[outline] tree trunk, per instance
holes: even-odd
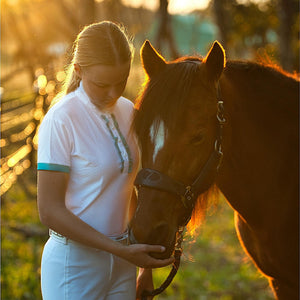
[[[219,31],[220,42],[221,42],[223,46],[227,51],[227,39],[228,41],[227,34],[227,29],[226,14],[224,6],[225,2],[224,0],[213,0],[213,9],[216,21]]]
[[[289,71],[293,71],[293,61],[292,38],[292,28],[298,10],[297,7],[297,1],[293,0],[278,0],[278,15],[280,24],[279,31],[279,51],[280,63],[283,69]]]
[[[180,56],[177,50],[173,35],[170,16],[168,12],[168,7],[169,1],[167,0],[160,0],[160,4],[158,12],[159,24],[159,26],[156,41],[156,47],[161,51],[162,48],[165,43],[168,45],[170,52],[171,55],[173,59],[174,59]]]

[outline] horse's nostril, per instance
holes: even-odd
[[[136,231],[134,235],[132,228],[128,228],[128,235],[130,244],[137,244],[141,243],[150,244],[158,244],[162,245],[166,242],[168,238],[170,233],[170,229],[169,225],[165,222],[162,222],[153,227],[150,231]]]

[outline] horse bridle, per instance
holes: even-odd
[[[141,187],[145,187],[170,193],[178,196],[181,202],[188,212],[187,216],[179,227],[177,234],[177,237],[174,254],[175,260],[173,267],[169,275],[163,284],[158,288],[152,291],[144,291],[142,295],[142,299],[147,299],[147,296],[154,296],[160,293],[166,289],[176,274],[179,267],[181,254],[182,254],[181,243],[183,239],[183,229],[190,220],[195,204],[197,198],[210,187],[214,180],[221,164],[223,156],[222,148],[223,128],[224,124],[226,121],[224,117],[224,106],[221,95],[220,86],[218,82],[217,89],[217,115],[216,115],[218,127],[213,151],[204,165],[196,179],[191,183],[193,184],[186,185],[181,182],[175,180],[157,170],[146,168],[140,170],[136,178],[134,183],[137,188]]]
[[[196,179],[191,184],[187,185],[173,179],[157,170],[146,168],[140,170],[136,178],[134,183],[137,188],[145,187],[162,191],[174,194],[179,197],[183,206],[189,211],[189,215],[180,226],[184,226],[189,222],[197,197],[208,189],[213,182],[216,175],[221,164],[223,156],[222,147],[223,126],[225,122],[224,113],[224,107],[223,102],[220,98],[220,88],[218,84],[217,93],[218,100],[217,105],[217,119],[218,125],[216,138],[213,151],[204,165]]]

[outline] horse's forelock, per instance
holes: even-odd
[[[165,69],[159,74],[153,78],[148,78],[144,89],[137,99],[136,104],[137,110],[133,122],[133,127],[140,141],[145,135],[149,133],[150,128],[156,120],[163,121],[166,129],[173,129],[175,125],[174,120],[181,119],[183,118],[178,116],[183,113],[184,106],[192,88],[193,80],[199,68],[200,59],[194,58],[187,58],[173,63],[169,63]]]

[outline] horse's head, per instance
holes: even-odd
[[[143,170],[138,174],[136,183],[138,190],[138,204],[136,212],[130,224],[130,238],[133,243],[163,244],[167,250],[161,255],[155,257],[169,257],[173,252],[178,227],[186,224],[190,218],[197,196],[207,190],[212,183],[220,158],[218,149],[220,141],[218,140],[219,130],[217,118],[218,112],[218,82],[224,68],[225,58],[223,49],[219,43],[215,42],[205,59],[194,57],[185,57],[172,62],[166,62],[164,58],[158,54],[147,40],[141,49],[141,57],[143,66],[148,78],[144,89],[137,102],[137,109],[133,124],[135,130],[141,146]]]

